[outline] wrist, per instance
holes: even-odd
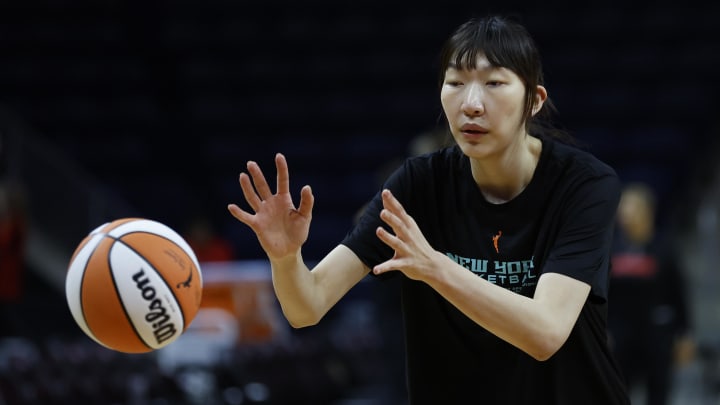
[[[454,262],[444,254],[435,250],[432,262],[432,271],[425,273],[427,274],[425,282],[430,286],[446,283],[447,273],[451,269]]]
[[[296,252],[283,256],[276,257],[272,257],[268,256],[270,263],[273,268],[291,268],[296,267],[303,262],[301,251],[299,248]]]

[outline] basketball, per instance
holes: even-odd
[[[200,267],[194,252],[183,238],[171,228],[159,222],[141,218],[123,218],[101,225],[87,235],[79,244],[71,257],[66,276],[66,297],[72,316],[84,333],[101,345],[113,350],[126,353],[143,353],[163,348],[177,339],[191,323],[200,306],[202,294],[202,277]]]

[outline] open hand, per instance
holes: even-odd
[[[239,182],[245,198],[255,214],[251,214],[234,204],[229,204],[228,209],[235,218],[249,226],[255,233],[262,247],[270,259],[278,259],[291,255],[296,255],[307,239],[311,220],[314,200],[310,186],[304,186],[301,191],[299,207],[295,208],[289,190],[289,174],[286,159],[281,153],[275,155],[275,161],[277,172],[277,191],[273,194],[259,166],[253,160],[247,163],[248,174],[242,172],[239,176]]]
[[[382,197],[384,209],[380,213],[380,218],[392,228],[394,235],[381,227],[376,230],[376,234],[381,240],[395,251],[394,256],[389,260],[375,266],[373,270],[376,275],[387,271],[396,270],[402,271],[409,278],[419,280],[423,279],[437,268],[438,259],[440,254],[430,246],[414,219],[408,214],[397,199],[393,196],[389,190],[383,190]]]

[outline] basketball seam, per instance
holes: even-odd
[[[104,233],[103,237],[107,237],[113,240],[113,244],[109,248],[107,257],[108,263],[108,267],[110,270],[110,277],[117,297],[122,297],[112,270],[111,255],[114,243],[120,243],[132,250],[141,257],[145,258],[127,244],[115,237]],[[128,323],[141,343],[146,346],[150,351],[155,349],[149,344],[145,340],[141,334],[136,328],[132,318],[129,313],[123,300],[118,298]]]
[[[90,324],[86,316],[85,311],[84,301],[82,298],[83,287],[85,283],[85,275],[89,266],[90,260],[85,260],[82,272],[79,277],[80,281],[79,291],[80,293],[80,297],[79,301],[80,307],[80,313],[86,326],[88,331],[92,334],[92,338],[97,341],[100,341]],[[95,252],[101,243],[97,242],[88,256],[88,259],[92,258]],[[77,252],[82,249],[82,246]],[[88,240],[85,245],[90,241]]]
[[[172,240],[156,233],[139,230],[125,233],[117,237],[108,235],[110,237],[114,239],[116,243],[121,243],[130,250],[142,258],[151,265],[154,272],[159,273],[153,264],[148,261],[148,259],[132,246],[121,239],[123,237],[134,234],[145,234],[155,236],[163,239],[169,242],[174,246],[183,251],[185,250]],[[183,321],[183,331],[189,326],[189,322],[186,322],[186,315],[178,297],[172,287],[162,274],[158,274],[160,279],[165,285],[171,293],[176,303],[177,308]],[[191,259],[190,264],[194,266]],[[191,275],[192,273],[192,269],[190,269]]]

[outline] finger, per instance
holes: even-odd
[[[373,268],[373,272],[375,275],[379,275],[389,271],[392,271],[396,269],[396,267],[392,266],[390,262],[385,262],[383,263],[378,265]]]
[[[247,212],[243,210],[235,204],[228,204],[227,208],[230,213],[234,217],[238,220],[253,228],[254,220],[254,216]]]
[[[390,190],[386,189],[382,191],[383,206],[390,210],[398,215],[405,215],[405,211],[404,208],[391,192]]]
[[[298,211],[302,216],[307,217],[311,217],[312,211],[314,204],[314,197],[310,186],[306,184],[301,190],[301,195],[299,204]]]
[[[382,263],[376,265],[373,269],[373,273],[377,275],[390,271],[400,271],[403,267],[404,264],[402,260],[394,259],[394,258]]]
[[[383,242],[391,248],[397,252],[402,250],[403,245],[401,240],[397,237],[383,228],[379,226],[376,230],[376,236]]]
[[[244,173],[240,173],[239,180],[242,191],[245,198],[248,203],[255,212],[258,211],[262,201],[261,201],[251,183],[249,176]]]
[[[383,209],[380,213],[380,217],[385,223],[391,227],[396,235],[401,231],[404,224],[401,221],[398,216],[393,213],[388,209]]]
[[[277,152],[275,159],[277,174],[277,193],[289,193],[289,172],[287,163],[286,159],[283,154]]]
[[[249,161],[247,164],[248,171],[249,171],[258,194],[261,200],[265,200],[271,197],[272,193],[263,173],[257,163],[253,161]]]
[[[393,226],[393,229],[399,234],[408,234],[413,231],[413,229],[417,228],[417,224],[412,216],[408,214],[400,202],[394,196],[390,191],[386,189],[382,192],[383,205],[386,210],[394,215],[396,221]]]

